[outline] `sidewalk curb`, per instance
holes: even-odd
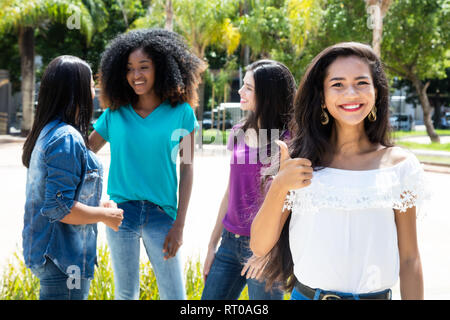
[[[421,149],[411,149],[409,150],[415,154],[415,155],[426,156],[434,156],[441,157],[450,158],[450,152],[444,151],[425,150]]]
[[[438,164],[426,162],[421,162],[421,163],[423,166],[424,171],[429,172],[439,173],[446,174],[450,174],[450,165],[444,164]]]
[[[26,137],[15,136],[9,135],[0,135],[0,146],[1,144],[12,143],[24,143],[26,139]]]

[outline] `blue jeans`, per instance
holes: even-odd
[[[284,294],[276,285],[270,291],[265,291],[265,283],[254,279],[248,279],[244,276],[241,276],[241,272],[247,260],[252,256],[252,252],[249,246],[249,237],[245,236],[238,236],[224,229],[220,246],[216,254],[207,278],[202,295],[202,300],[237,300],[245,286],[248,285],[249,300],[282,300]]]
[[[294,288],[291,294],[291,300],[311,300],[309,299],[303,295],[298,291]]]
[[[305,296],[298,291],[294,288],[291,295],[291,300],[311,300]],[[337,292],[329,292],[331,293],[335,293],[339,295],[340,296],[351,296],[353,295],[355,300],[359,300],[358,295],[356,294],[354,295],[349,293]],[[322,290],[318,290],[320,291],[316,291],[316,296],[319,296]],[[319,299],[315,297],[313,300],[317,300]],[[325,291],[323,292],[327,292],[329,291]]]
[[[139,289],[140,239],[142,238],[147,254],[155,274],[161,300],[182,300],[186,299],[181,262],[179,251],[176,256],[165,261],[164,259],[163,246],[166,236],[173,225],[174,221],[162,208],[148,201],[129,201],[118,204],[118,207],[124,210],[124,218],[118,232],[106,227],[107,240],[111,252],[115,289],[115,300],[139,300]]]
[[[31,269],[34,274],[40,279],[40,287],[39,300],[86,300],[89,293],[90,281],[91,280],[79,277],[75,277],[76,273],[70,280],[68,275],[63,272],[47,257],[43,266]]]

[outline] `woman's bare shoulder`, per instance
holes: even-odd
[[[411,152],[401,147],[395,146],[391,146],[393,147],[386,147],[381,150],[383,154],[382,155],[382,160],[383,166],[394,166],[404,161],[410,157],[411,156]]]

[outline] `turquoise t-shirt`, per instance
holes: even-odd
[[[173,107],[166,101],[153,110],[147,117],[143,118],[135,112],[131,105],[123,106],[114,111],[106,109],[94,125],[94,129],[106,140],[110,143],[111,155],[107,192],[111,199],[117,203],[133,200],[148,200],[162,207],[168,215],[175,219],[177,212],[177,199],[178,183],[176,167],[176,162],[180,139],[199,127],[193,110],[188,103],[183,103]]]

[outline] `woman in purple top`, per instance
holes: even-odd
[[[272,150],[277,150],[274,140],[281,138],[285,140],[289,138],[288,124],[291,117],[293,100],[295,93],[295,81],[289,69],[281,63],[270,60],[260,60],[249,65],[243,81],[243,87],[239,90],[241,110],[248,111],[247,119],[232,128],[227,147],[232,152],[229,182],[220,207],[216,223],[211,236],[206,259],[204,263],[204,272],[205,286],[202,296],[202,300],[229,300],[238,299],[244,287],[248,285],[249,299],[254,300],[260,300],[283,299],[283,293],[276,284],[269,290],[265,291],[265,281],[258,278],[265,262],[254,257],[249,247],[249,240],[251,223],[264,199],[264,192],[261,188],[262,169],[270,166]],[[219,239],[221,239],[220,248],[216,251]]]

